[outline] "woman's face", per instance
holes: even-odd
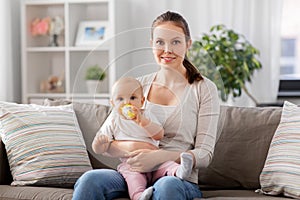
[[[159,65],[164,66],[176,68],[183,66],[183,61],[186,53],[191,44],[191,41],[186,42],[186,38],[183,29],[177,26],[170,22],[166,22],[161,24],[154,28],[153,33],[153,38],[151,42],[152,43],[153,53],[156,61]]]

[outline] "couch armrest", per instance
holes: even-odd
[[[0,185],[6,185],[11,183],[12,181],[12,176],[10,170],[8,161],[4,144],[3,143],[0,138]]]

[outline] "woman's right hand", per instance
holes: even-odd
[[[145,142],[133,141],[118,141],[116,140],[112,142],[107,152],[110,156],[115,157],[126,157],[130,154],[128,153],[135,151],[139,149],[146,149],[157,150],[157,146],[156,148],[155,146]]]
[[[156,166],[157,166],[161,163],[161,159],[158,152],[159,150],[140,149],[138,150],[137,150],[128,154],[127,164],[131,165],[130,166],[130,170],[132,171],[145,173],[143,172],[150,172],[154,170],[155,170]]]
[[[182,152],[172,151],[168,151],[160,149],[158,150],[141,149],[135,151],[128,154],[127,164],[129,164],[132,171],[141,172],[141,173],[150,172],[157,169],[158,166],[163,163],[167,161],[179,161],[180,153]]]

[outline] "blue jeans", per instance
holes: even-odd
[[[122,175],[118,172],[114,170],[108,169],[98,169],[96,170],[92,170],[85,173],[78,179],[74,187],[73,200],[111,200],[117,198],[128,197],[127,186],[125,181]],[[154,188],[152,199],[155,200],[166,200],[170,199],[175,200],[191,200],[195,198],[201,198],[202,194],[197,184],[192,183],[185,181],[173,176],[165,176],[156,181],[153,186]]]

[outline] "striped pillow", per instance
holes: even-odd
[[[284,105],[281,117],[280,123],[272,139],[267,158],[263,169],[260,176],[261,191],[266,194],[273,195],[283,194],[283,195],[296,198],[300,198],[300,107],[291,103],[286,101]]]
[[[5,146],[13,179],[12,185],[36,185],[47,186],[72,187],[81,174],[88,170],[92,169],[87,153],[84,141],[71,105],[51,107],[35,105],[9,103],[7,102],[0,102],[0,135]]]

